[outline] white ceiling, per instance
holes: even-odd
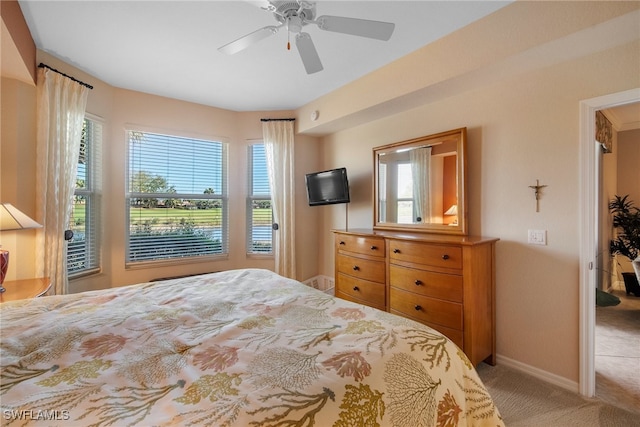
[[[389,42],[323,31],[312,25],[305,26],[304,31],[311,35],[324,66],[323,71],[307,76],[295,46],[287,52],[287,32],[283,29],[276,34],[241,52],[231,56],[220,53],[217,48],[262,27],[277,24],[272,14],[246,1],[50,1],[19,0],[20,5],[37,47],[113,86],[236,111],[288,110],[297,108],[507,5],[510,1],[317,1],[317,15],[333,15],[392,22],[397,26]]]

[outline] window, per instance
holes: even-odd
[[[398,172],[397,187],[397,222],[410,224],[414,222],[414,216],[413,183],[412,171],[410,163],[399,163],[397,171]]]
[[[165,260],[224,255],[228,253],[227,221],[226,144],[222,142],[159,134],[130,130],[128,134],[129,160],[127,183],[127,214],[129,223],[126,260],[128,264],[149,261]]]
[[[270,189],[269,185],[265,152],[264,146],[261,142],[260,144],[253,144],[249,146],[249,188],[247,202],[247,210],[248,214],[247,219],[247,253],[252,254],[273,254],[273,232],[272,225],[273,221]]]
[[[100,166],[101,160],[100,151],[102,136],[102,124],[89,118],[85,118],[82,131],[75,188],[72,204],[72,212],[70,220],[69,229],[73,231],[73,238],[68,242],[67,253],[67,269],[70,277],[97,271],[100,267],[100,246],[99,242],[100,228]]]

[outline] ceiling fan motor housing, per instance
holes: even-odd
[[[315,2],[301,1],[300,2],[283,0],[284,1],[272,1],[270,2],[275,9],[273,12],[274,17],[281,23],[289,25],[289,31],[296,33],[300,32],[302,26],[307,25],[307,21],[314,21],[316,14]]]

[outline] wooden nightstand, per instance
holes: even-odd
[[[51,285],[51,280],[47,277],[43,277],[41,278],[24,279],[9,281],[5,281],[3,285],[6,289],[6,291],[0,294],[0,302],[4,302],[39,297],[48,291]]]

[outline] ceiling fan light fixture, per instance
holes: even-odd
[[[287,19],[287,23],[288,31],[292,33],[296,34],[300,33],[302,29],[303,23],[302,19],[298,16],[292,16]]]

